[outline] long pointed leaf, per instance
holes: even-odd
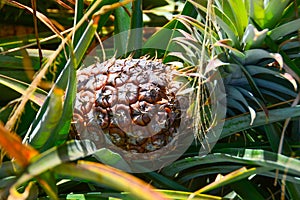
[[[282,25],[278,27],[277,27],[269,32],[269,36],[270,36],[272,40],[276,40],[289,34],[298,31],[300,28],[300,19],[296,19],[296,20],[291,21]]]
[[[65,162],[69,161],[73,161],[86,156],[93,154],[96,150],[96,146],[91,141],[85,140],[80,141],[74,140],[76,141],[70,141],[58,147],[54,147],[34,157],[31,161],[32,163],[27,167],[26,172],[21,175],[15,183],[13,187],[16,188],[22,184],[28,181],[34,177]]]
[[[221,138],[223,138],[231,135],[238,132],[263,125],[275,122],[282,121],[290,117],[299,117],[300,115],[300,106],[296,106],[296,107],[283,108],[271,110],[269,110],[269,115],[267,119],[266,116],[264,112],[262,111],[256,113],[256,117],[251,127],[250,124],[249,126],[251,119],[250,114],[247,114],[228,119],[225,122],[221,136]]]
[[[114,40],[114,45],[115,51],[120,55],[124,55],[122,54],[127,53],[126,50],[128,42],[128,32],[130,28],[130,13],[128,13],[130,10],[131,4],[128,4],[128,5],[116,9],[114,13],[115,13],[114,30],[115,37]],[[127,8],[127,12],[126,10]]]
[[[129,31],[129,40],[127,48],[127,52],[135,51],[134,57],[138,57],[137,58],[141,56],[142,42],[144,41],[142,40],[143,34],[142,28],[143,26],[143,21],[142,4],[142,0],[134,0],[132,4],[132,11],[131,22],[130,27],[132,31]]]
[[[282,171],[282,173],[286,173],[293,174],[297,177],[300,173],[300,167],[299,169],[300,162],[298,159],[289,157],[275,153],[258,149],[239,149],[231,148],[229,149],[223,149],[221,153],[215,153],[200,157],[197,156],[184,159],[177,161],[163,169],[163,174],[169,176],[173,176],[180,171],[193,167],[197,166],[227,162],[234,164],[254,165],[256,166],[267,167],[271,171],[275,169]]]
[[[26,89],[29,85],[29,84],[7,76],[0,74],[0,84],[2,84],[16,91],[21,94],[23,94]],[[37,104],[37,105],[42,106],[42,105],[44,102],[47,94],[48,93],[43,90],[39,88],[37,88],[34,93],[30,98],[30,100]]]
[[[35,149],[30,146],[27,146],[21,143],[21,139],[17,134],[9,132],[3,125],[4,124],[0,123],[0,145],[1,147],[10,157],[15,159],[16,163],[23,167],[26,167],[30,162],[32,158],[38,154],[38,153]]]
[[[56,173],[67,177],[78,178],[95,182],[96,183],[100,183],[110,187],[117,190],[129,192],[130,195],[136,199],[143,199],[147,200],[147,199],[151,200],[155,199],[156,200],[167,199],[167,196],[161,193],[154,191],[153,187],[139,179],[131,175],[108,166],[98,163],[89,162],[85,161],[80,161],[77,165],[67,164],[59,165],[55,170]]]
[[[35,127],[31,127],[33,132],[29,131],[28,134],[28,141],[31,145],[32,146],[37,149],[41,149],[46,143],[52,134],[54,134],[55,128],[61,119],[63,106],[63,90],[56,87],[50,95],[49,103],[47,107],[42,116],[41,120],[39,120]],[[25,135],[25,139],[27,139],[26,137]]]
[[[204,187],[193,193],[193,195],[202,193],[207,192],[214,189],[224,186],[230,183],[235,183],[233,182],[238,181],[246,178],[252,175],[266,171],[268,171],[268,168],[264,167],[247,169],[244,166],[243,168],[236,170],[226,175]],[[264,198],[260,198],[258,199],[262,199]]]
[[[175,30],[177,29],[186,30],[185,26],[182,23],[175,19],[173,19],[168,23],[164,26],[163,26],[161,30],[156,32],[156,33],[147,40],[143,47],[145,48],[149,48],[162,49],[166,51],[170,51],[170,44],[171,40],[177,36],[178,36],[178,31]],[[191,3],[187,1],[184,6],[180,14],[183,15],[194,17],[196,17],[198,13],[194,7]],[[155,55],[155,52],[152,54]],[[158,46],[158,48],[155,47]]]
[[[272,28],[281,20],[282,14],[287,5],[290,3],[290,0],[282,0],[278,1],[272,0],[271,1],[267,1],[268,3],[266,7],[265,5],[265,13],[264,24],[263,28],[267,28],[271,29]]]

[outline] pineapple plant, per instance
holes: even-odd
[[[181,52],[171,52],[171,55],[180,58],[184,63],[195,71],[201,74],[205,72],[208,65],[213,69],[220,72],[225,87],[227,108],[227,116],[234,116],[238,114],[249,112],[251,116],[251,125],[255,118],[255,112],[262,109],[268,117],[268,106],[284,101],[290,101],[297,96],[297,85],[298,75],[294,73],[295,67],[292,62],[289,67],[281,54],[277,53],[275,48],[270,41],[270,39],[282,38],[291,32],[296,31],[298,26],[293,28],[288,33],[284,33],[285,24],[280,28],[282,22],[278,19],[277,29],[274,25],[268,27],[271,19],[267,19],[263,22],[254,9],[254,2],[249,2],[244,6],[236,6],[235,2],[227,1],[217,1],[214,3],[210,2],[196,3],[191,3],[198,9],[200,20],[184,15],[179,15],[176,19],[185,27],[185,33],[184,37],[178,37],[173,40],[182,47]],[[262,6],[266,6],[269,8],[263,14],[267,16],[273,12],[269,11],[275,6],[274,2],[266,3]],[[289,2],[287,1],[279,9],[284,10]],[[290,27],[295,23],[300,20],[297,19],[289,23]],[[206,63],[210,61],[211,65]]]
[[[129,159],[135,160],[152,158],[153,163],[159,162],[162,157],[160,152],[166,152],[180,145],[187,135],[193,139],[194,133],[201,139],[208,137],[207,133],[215,126],[219,114],[211,111],[212,97],[206,91],[212,88],[204,84],[214,76],[217,71],[221,73],[227,95],[227,115],[235,117],[225,119],[224,131],[218,143],[208,156],[198,156],[199,145],[195,142],[185,154],[178,153],[181,157],[169,166],[167,162],[158,167],[163,170],[138,175],[158,188],[167,188],[164,192],[175,198],[187,199],[190,191],[198,190],[189,197],[212,199],[228,198],[241,199],[267,199],[279,197],[280,192],[288,199],[299,199],[299,177],[298,143],[284,139],[285,155],[277,154],[278,130],[285,129],[285,125],[279,121],[292,117],[299,117],[299,105],[293,108],[288,107],[296,94],[294,90],[299,84],[295,80],[299,70],[292,64],[299,63],[299,42],[296,31],[299,27],[299,20],[288,19],[291,10],[297,9],[299,1],[285,1],[279,5],[276,1],[246,1],[216,0],[200,5],[192,1],[186,2],[183,14],[191,15],[199,8],[197,16],[178,16],[165,26],[187,30],[182,38],[174,39],[184,50],[180,52],[170,51],[184,62],[182,69],[175,70],[157,60],[149,60],[142,58],[112,59],[103,63],[97,62],[87,68],[78,70],[78,87],[76,92],[74,67],[68,63],[47,97],[43,92],[28,96],[42,108],[23,139],[36,150],[28,149],[19,142],[9,143],[11,135],[3,130],[1,140],[14,160],[5,161],[0,169],[1,179],[0,195],[3,199],[9,194],[8,188],[12,195],[25,190],[23,199],[27,198],[25,192],[30,190],[29,199],[44,198],[78,198],[77,193],[86,193],[85,197],[95,198],[95,191],[102,197],[127,198],[122,193],[106,194],[106,186],[124,190],[133,194],[135,199],[164,199],[153,191],[147,193],[145,183],[139,185],[137,181],[125,174],[98,163],[92,162],[77,159],[85,159],[86,156],[103,154],[109,160],[114,160],[114,156],[98,149],[106,147],[130,155]],[[72,99],[77,96],[74,117],[80,140],[67,141],[72,116]],[[188,80],[197,93],[194,99],[181,98],[181,88]],[[192,114],[197,123],[190,125],[197,130],[181,134],[180,125],[190,119]],[[91,24],[87,27],[93,33],[89,36],[79,34],[81,47],[90,43],[84,39],[92,38],[96,27]],[[190,77],[176,84],[172,76],[176,77],[182,74]],[[84,52],[77,49],[75,56],[80,62]],[[275,177],[282,187],[272,186]],[[46,194],[36,187],[37,182],[45,190]],[[294,136],[298,135],[298,126],[294,126]],[[88,191],[81,189],[84,184],[90,186]],[[151,41],[159,40],[159,31]],[[15,169],[15,161],[23,166]],[[283,13],[282,19],[272,16]],[[281,67],[293,77],[286,76]],[[294,149],[295,158],[289,157]],[[152,80],[148,79],[147,73],[152,75]],[[193,108],[191,115],[187,105]],[[91,140],[96,141],[97,148]],[[22,136],[24,132],[16,132]],[[96,183],[94,187],[90,187],[92,183]],[[66,91],[64,95],[60,88]],[[43,99],[37,99],[42,95]]]

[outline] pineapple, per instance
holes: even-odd
[[[107,147],[136,154],[154,152],[163,148],[173,149],[177,147],[178,143],[179,137],[183,137],[182,125],[189,121],[185,114],[189,103],[189,97],[186,95],[180,95],[179,91],[186,84],[176,70],[156,60],[147,60],[146,58],[134,59],[130,58],[124,59],[113,59],[101,63],[97,62],[94,64],[78,71],[77,75],[78,83],[74,114],[74,119],[77,125],[78,132],[80,139],[85,138],[92,139],[98,148]],[[185,118],[184,122],[181,120]]]

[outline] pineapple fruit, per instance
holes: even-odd
[[[148,60],[145,58],[135,59],[131,58],[123,59],[115,59],[113,58],[102,63],[97,62],[86,68],[78,70],[77,76],[78,82],[74,114],[74,119],[77,125],[78,133],[80,138],[88,138],[95,142],[97,148],[102,148],[108,144],[111,148],[132,153],[145,153],[154,152],[163,148],[173,149],[177,147],[179,138],[183,137],[182,124],[186,124],[182,120],[184,115],[185,121],[190,121],[185,114],[189,103],[189,99],[188,95],[179,95],[179,92],[185,83],[176,70],[156,60]]]

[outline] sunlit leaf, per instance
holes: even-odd
[[[68,164],[64,164],[59,166],[54,170],[57,174],[68,177],[74,177],[95,182],[96,183],[100,183],[110,187],[117,190],[129,192],[130,195],[136,199],[147,199],[151,200],[155,199],[159,200],[160,199],[167,199],[167,196],[159,192],[155,191],[153,187],[141,180],[131,175],[111,167],[98,163],[91,162],[85,161],[79,161],[76,165]]]
[[[49,103],[46,110],[44,111],[42,116],[38,123],[34,126],[36,127],[31,127],[32,130],[29,130],[28,139],[28,143],[35,148],[38,149],[42,148],[47,142],[48,140],[51,135],[55,130],[55,128],[58,124],[61,119],[62,114],[63,102],[63,98],[64,92],[63,90],[59,88],[55,88],[51,94],[50,95]]]
[[[173,199],[182,200],[186,200],[191,194],[191,192],[178,191],[172,190],[158,190],[166,194],[172,198]],[[193,200],[220,200],[223,198],[221,197],[211,195],[203,194],[198,194],[193,196]]]
[[[190,197],[193,197],[194,195],[202,193],[215,189],[236,181],[246,178],[251,175],[258,173],[261,173],[265,171],[269,171],[267,167],[253,168],[248,169],[244,167],[243,168],[236,170],[218,179],[193,193],[192,193]]]
[[[267,5],[265,5],[265,11],[264,24],[262,28],[267,28],[271,29],[272,28],[281,20],[282,14],[285,8],[286,8],[290,1],[282,0],[280,0],[280,2],[273,0],[269,0],[271,1],[266,1],[267,3]]]
[[[248,3],[249,7],[249,13],[252,19],[258,24],[262,27],[264,26],[265,14],[264,2],[260,0],[247,0],[246,2],[246,6]]]
[[[54,147],[40,154],[35,154],[35,157],[31,160],[31,164],[27,168],[26,172],[21,175],[14,184],[12,188],[18,188],[22,184],[28,181],[34,177],[47,171],[48,170],[53,168],[65,162],[69,161],[73,161],[86,156],[93,154],[96,150],[94,143],[86,140],[78,141],[70,141],[58,147]],[[26,159],[28,156],[23,155]]]
[[[23,94],[26,89],[29,85],[29,84],[18,80],[10,77],[6,76],[0,74],[0,83],[18,92],[18,93]],[[44,103],[47,94],[48,93],[43,90],[39,88],[38,88],[30,98],[30,100],[40,106]]]
[[[0,124],[0,146],[10,157],[15,159],[16,163],[18,163],[20,166],[25,167],[30,163],[31,159],[37,155],[38,155],[38,152],[33,148],[27,145],[22,144],[21,139],[19,136],[14,133],[9,132],[3,125],[4,124]]]
[[[244,31],[248,24],[248,15],[245,6],[244,2],[241,0],[228,0],[229,3],[234,14],[235,25],[236,25],[239,37],[241,39],[243,35]]]

